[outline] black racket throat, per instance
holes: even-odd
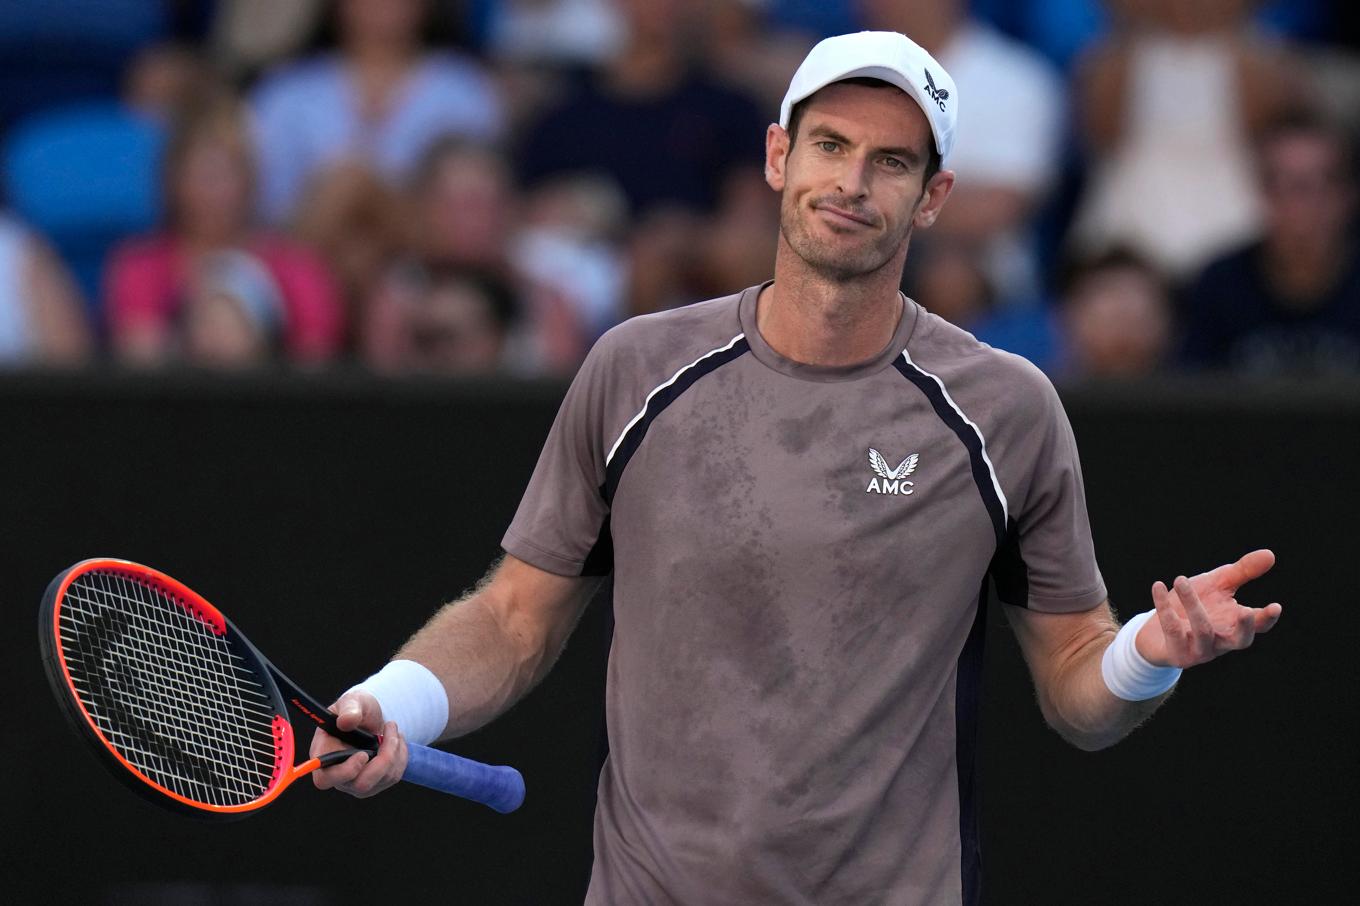
[[[261,655],[262,660],[275,682],[282,697],[294,713],[301,715],[311,724],[353,748],[321,756],[321,766],[327,767],[344,760],[357,751],[367,752],[371,756],[377,755],[380,738],[363,730],[343,730],[338,727],[335,714],[291,680]],[[301,747],[307,742],[299,732],[298,746]]]

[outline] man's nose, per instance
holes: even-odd
[[[849,197],[861,199],[867,197],[869,189],[869,161],[865,158],[857,156],[847,156],[844,166],[838,176],[838,189],[841,194]]]

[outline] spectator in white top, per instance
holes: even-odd
[[[8,216],[0,215],[0,368],[77,365],[87,361],[93,353],[93,337],[87,322],[86,311],[74,282],[54,253],[25,228]]]
[[[307,184],[317,173],[340,163],[362,162],[390,182],[403,181],[435,139],[450,134],[479,139],[497,139],[502,129],[502,107],[493,81],[475,62],[447,51],[432,49],[426,40],[432,19],[429,0],[336,0],[331,23],[338,40],[337,52],[318,55],[266,78],[254,98],[264,216],[275,223],[288,218]]]
[[[1040,55],[969,16],[965,0],[857,0],[867,27],[906,33],[928,50],[954,78],[960,96],[955,148],[946,166],[958,174],[955,189],[933,232],[977,248],[991,285],[998,291],[1000,304],[1034,298],[1040,289],[1031,218],[1049,190],[1060,159],[1066,117],[1064,85],[1056,69]]]
[[[1250,138],[1284,111],[1310,101],[1316,95],[1307,70],[1291,58],[1286,48],[1263,38],[1250,23],[1250,0],[1200,0],[1196,3],[1119,1],[1115,30],[1083,58],[1077,81],[1083,138],[1094,159],[1091,177],[1073,227],[1073,243],[1079,253],[1091,254],[1115,246],[1126,246],[1147,258],[1178,284],[1187,281],[1210,259],[1257,234],[1262,214],[1253,168]]]

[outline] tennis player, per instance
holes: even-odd
[[[766,137],[766,181],[783,198],[774,280],[729,296],[625,322],[598,341],[569,390],[503,545],[506,555],[474,592],[438,612],[384,669],[337,701],[340,723],[386,733],[380,751],[314,774],[317,784],[365,797],[394,783],[403,770],[406,738],[424,743],[469,732],[502,713],[548,672],[602,575],[614,573],[615,631],[606,684],[609,755],[600,779],[588,904],[977,903],[980,870],[972,775],[985,602],[999,599],[1017,632],[1047,721],[1072,744],[1092,750],[1113,744],[1157,709],[1185,669],[1249,645],[1280,618],[1280,604],[1257,609],[1237,603],[1238,587],[1271,569],[1273,553],[1261,549],[1203,574],[1151,585],[1151,609],[1119,625],[1095,560],[1074,436],[1052,385],[1025,359],[988,347],[897,291],[912,231],[934,223],[956,182],[948,160],[960,101],[953,80],[927,52],[899,33],[868,32],[825,39],[804,60]],[[338,745],[318,735],[314,753]]]

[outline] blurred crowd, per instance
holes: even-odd
[[[384,373],[570,374],[602,331],[628,317],[739,290],[772,276],[779,201],[762,181],[763,137],[795,67],[819,37],[864,28],[905,31],[939,58],[960,89],[955,191],[936,227],[914,238],[903,289],[923,306],[1064,379],[1212,370],[1264,375],[1360,374],[1360,249],[1356,234],[1360,76],[1356,4],[1318,0],[215,0],[49,0],[0,6],[0,367],[62,367],[109,361],[135,368],[363,367]]]

